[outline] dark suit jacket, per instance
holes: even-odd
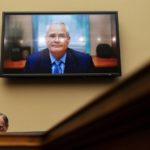
[[[67,54],[65,66],[65,70],[64,73],[89,73],[93,72],[94,68],[93,70],[94,67],[91,56],[90,56],[87,54],[82,53],[68,48],[67,50]],[[34,53],[28,57],[24,71],[26,73],[51,73],[51,61],[49,55],[49,50],[47,49],[45,49],[39,52]]]

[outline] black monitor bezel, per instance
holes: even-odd
[[[119,28],[118,11],[53,11],[40,12],[24,11],[18,11],[14,12],[10,11],[4,11],[6,12],[2,12],[2,26],[1,43],[0,62],[0,77],[65,77],[69,76],[78,77],[83,76],[87,77],[91,76],[92,77],[96,76],[101,77],[117,77],[122,75],[121,68],[121,62],[120,49],[120,45]],[[87,73],[69,74],[65,74],[57,75],[37,73],[35,74],[18,74],[12,73],[14,74],[8,73],[8,74],[3,72],[3,64],[4,56],[3,52],[4,46],[4,40],[5,32],[4,34],[5,22],[5,16],[8,15],[46,15],[48,14],[52,15],[59,14],[90,14],[110,14],[115,15],[116,28],[116,32],[117,44],[116,46],[118,51],[118,58],[117,56],[118,61],[117,74],[116,72],[104,73]]]

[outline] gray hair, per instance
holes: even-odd
[[[63,25],[65,27],[68,38],[69,37],[70,39],[69,28],[64,22],[52,22],[48,24],[46,31],[46,36],[48,32],[48,31],[50,27],[50,26],[55,25]]]

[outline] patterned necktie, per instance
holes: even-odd
[[[54,63],[54,67],[53,74],[62,74],[62,70],[60,65],[61,65],[62,62],[60,61],[55,61]]]

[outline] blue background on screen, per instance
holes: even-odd
[[[33,51],[39,51],[45,48],[46,48],[45,38],[47,26],[52,22],[63,22],[68,26],[71,39],[69,46],[69,47],[81,52],[90,53],[90,33],[89,28],[90,30],[89,23],[89,16],[87,15],[78,15],[74,14],[76,15],[34,15],[32,16],[33,34]]]

